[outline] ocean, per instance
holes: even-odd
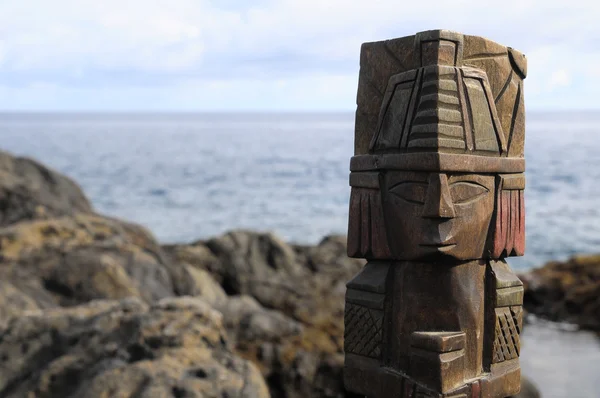
[[[235,228],[271,231],[289,241],[314,245],[327,234],[347,232],[349,159],[353,153],[353,135],[354,113],[326,114],[67,114],[0,114],[0,148],[19,155],[30,156],[74,178],[83,188],[98,211],[145,225],[164,243],[186,242],[211,237]],[[556,259],[564,259],[575,253],[600,252],[600,130],[600,112],[544,113],[529,112],[527,117],[526,150],[527,167],[526,212],[527,249],[524,258],[510,258],[510,264],[517,269],[523,269]]]
[[[315,244],[327,234],[347,232],[349,159],[353,152],[353,112],[330,114],[0,114],[0,148],[18,155],[30,156],[75,179],[82,187],[98,211],[145,225],[164,243],[187,242],[210,237],[235,228],[272,231],[291,242]],[[523,270],[550,260],[562,260],[576,253],[600,253],[600,112],[542,113],[529,112],[527,118],[526,151],[527,166],[526,213],[527,250],[525,257],[508,259],[514,269]],[[594,364],[600,362],[600,346],[595,336],[580,332],[566,333],[534,323],[525,328],[522,362],[523,369],[541,389],[545,397],[590,397],[597,393]]]

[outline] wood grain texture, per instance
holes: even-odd
[[[366,266],[347,286],[345,316],[345,385],[349,391],[375,398],[502,398],[517,394],[520,383],[519,365],[523,286],[504,259],[525,254],[524,157],[525,118],[523,80],[527,74],[527,59],[518,51],[483,38],[435,29],[404,38],[362,44],[355,130],[355,155],[351,160],[348,255],[369,260]]]

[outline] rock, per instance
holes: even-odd
[[[205,296],[210,302],[226,296],[221,288],[205,271],[186,268],[184,265],[168,261],[152,234],[142,227],[122,221],[92,214],[79,214],[74,216],[22,222],[0,229],[0,325],[10,316],[18,315],[22,310],[81,304],[96,299],[120,299],[133,296],[150,303],[163,298],[179,295]]]
[[[246,344],[253,342],[261,343],[266,342],[280,342],[289,337],[299,335],[302,330],[302,325],[281,313],[273,310],[268,310],[261,306],[256,300],[249,296],[235,296],[218,302],[214,307],[223,314],[225,325],[230,332],[230,336],[234,341]]]
[[[0,150],[0,226],[5,226],[21,221],[52,217],[71,215],[78,213],[92,213],[92,206],[78,185],[72,180],[31,159],[13,156]]]
[[[302,350],[301,343],[304,338],[305,329],[303,325],[277,311],[264,309],[256,300],[248,296],[237,296],[229,299],[216,307],[223,313],[226,326],[230,336],[235,342],[237,353],[244,358],[250,360],[258,366],[267,381],[272,397],[319,397],[324,395],[320,394],[317,385],[313,383],[322,354],[317,350]]]
[[[341,372],[343,331],[343,296],[345,281],[362,266],[362,262],[346,258],[343,237],[329,237],[316,247],[288,245],[272,235],[238,231],[204,243],[160,247],[151,234],[142,227],[114,219],[91,214],[78,215],[20,222],[0,229],[0,327],[13,322],[15,317],[30,313],[47,314],[57,311],[59,306],[73,306],[99,299],[121,300],[134,297],[147,305],[175,296],[188,295],[199,296],[225,314],[225,324],[237,354],[254,362],[268,381],[271,392],[280,397],[321,396],[344,396],[340,378],[330,380],[331,375]],[[228,298],[226,291],[235,296]]]
[[[223,289],[212,277],[206,270],[187,265],[183,267],[189,276],[190,282],[189,291],[184,294],[194,296],[199,296],[213,305],[227,300],[227,295]]]
[[[237,295],[215,305],[224,314],[225,324],[236,345],[236,352],[258,365],[268,383],[272,397],[341,397],[348,396],[343,387],[341,373],[343,362],[343,320],[345,283],[365,265],[363,260],[350,259],[346,255],[346,242],[343,236],[326,237],[318,246],[289,245],[271,234],[248,231],[234,231],[219,237],[186,245],[170,245],[163,248],[175,261],[210,272],[228,294]]]
[[[21,316],[27,312],[41,309],[35,299],[15,287],[9,281],[0,280],[0,328],[4,326],[8,319]],[[39,285],[38,289],[43,291],[43,288]],[[46,300],[52,300],[49,296]]]
[[[0,244],[2,255],[0,272],[4,280],[10,281],[17,289],[21,289],[22,283],[37,280],[36,284],[52,295],[54,303],[61,305],[72,305],[96,299],[116,299],[134,296],[143,298],[147,302],[174,295],[167,263],[161,258],[160,249],[148,232],[115,220],[93,215],[80,214],[70,217],[22,222],[0,230]],[[34,299],[39,302],[37,295],[44,292],[35,292]]]
[[[172,275],[174,280],[175,292],[179,295],[201,296],[207,301],[214,304],[225,299],[227,295],[219,283],[214,280],[212,274],[208,270],[216,271],[220,264],[218,260],[207,247],[200,245],[165,245],[163,248],[165,252],[169,263],[172,264]]]
[[[257,398],[269,396],[265,383],[256,367],[250,362],[242,359],[233,354],[224,329],[221,315],[205,302],[196,298],[183,297],[162,299],[150,306],[136,298],[113,301],[93,301],[85,305],[39,311],[11,320],[0,332],[0,396],[8,398],[30,396],[41,397],[227,397],[242,397]]]
[[[265,307],[278,310],[295,319],[308,324],[326,324],[331,326],[331,313],[343,316],[343,300],[336,300],[345,294],[345,284],[364,264],[364,260],[351,259],[346,256],[345,238],[341,236],[326,237],[318,246],[289,245],[271,234],[248,231],[234,231],[205,242],[201,241],[188,245],[175,245],[163,246],[164,250],[172,256],[174,260],[208,271],[229,295],[250,295]]]
[[[565,262],[550,262],[542,267],[520,275],[525,287],[524,306],[529,313],[554,321],[561,321],[575,324],[585,329],[600,331],[600,255],[589,255],[587,256],[575,256]]]
[[[321,275],[326,273],[331,278],[337,278],[351,276],[358,271],[365,265],[365,261],[361,259],[349,258],[347,255],[347,247],[346,236],[340,235],[331,235],[323,238],[318,245],[307,246],[295,245],[294,248],[298,256],[302,257],[301,261],[314,273]]]
[[[217,280],[221,282],[228,294],[249,294],[262,297],[259,301],[269,302],[271,306],[279,307],[277,304],[285,301],[285,291],[291,289],[284,279],[288,276],[301,276],[303,271],[300,263],[296,262],[295,253],[291,247],[271,234],[254,233],[250,231],[234,231],[217,238],[209,240],[206,245],[210,250],[220,261],[220,267],[213,271]]]

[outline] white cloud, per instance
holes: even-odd
[[[209,111],[246,110],[268,111],[272,110],[283,111],[304,110],[308,111],[321,110],[337,110],[341,111],[353,109],[356,95],[357,76],[352,75],[325,76],[310,76],[286,79],[270,80],[236,78],[224,80],[191,79],[160,88],[150,87],[99,87],[94,89],[73,87],[61,87],[51,84],[35,82],[22,87],[0,86],[0,97],[4,110],[45,110],[49,109],[63,111],[72,110],[72,104],[77,104],[77,110],[89,111],[131,110],[138,111],[187,111],[202,110]]]
[[[444,28],[483,36],[523,51],[529,58],[529,74],[526,85],[528,105],[561,106],[561,95],[547,97],[554,92],[594,87],[600,90],[600,79],[594,66],[600,57],[600,28],[596,22],[600,9],[600,3],[571,1],[567,8],[561,0],[510,0],[492,3],[477,1],[431,1],[426,3],[391,0],[350,1],[334,0],[277,0],[249,2],[243,0],[222,2],[201,0],[17,0],[0,2],[0,83],[9,88],[13,87],[31,95],[30,108],[36,103],[34,82],[42,82],[57,87],[52,90],[67,103],[54,106],[90,106],[95,100],[82,98],[97,93],[131,96],[131,101],[145,101],[130,93],[172,97],[184,107],[200,103],[191,97],[188,88],[200,84],[205,92],[222,99],[221,108],[233,103],[245,107],[237,95],[254,99],[253,90],[265,92],[288,106],[310,103],[317,86],[320,94],[328,98],[322,105],[353,108],[360,46],[362,42],[402,36],[429,29]],[[283,105],[270,98],[257,98],[258,102],[249,102],[246,107]],[[231,91],[212,92],[209,87],[222,85],[235,86]],[[139,108],[140,104],[120,100],[114,102],[130,108]],[[9,100],[0,98],[0,106],[5,108],[15,106]],[[22,97],[21,104],[27,108],[27,99]],[[78,98],[69,100],[68,93]]]
[[[556,87],[562,87],[569,86],[571,82],[571,77],[569,73],[566,69],[559,69],[552,72],[548,86],[548,89],[551,90]]]

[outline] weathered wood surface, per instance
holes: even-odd
[[[354,156],[351,161],[348,255],[369,260],[366,266],[347,286],[345,322],[345,383],[348,390],[375,398],[409,397],[502,398],[516,394],[520,387],[519,353],[522,318],[523,285],[505,262],[505,257],[523,254],[525,247],[524,222],[524,125],[523,80],[526,75],[526,59],[520,52],[479,37],[438,30],[398,39],[362,44],[357,102]]]

